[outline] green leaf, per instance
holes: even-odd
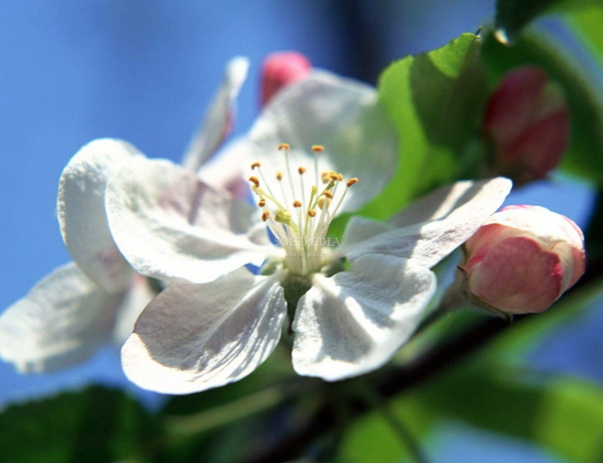
[[[9,406],[0,415],[0,454],[3,463],[39,463],[74,462],[149,461],[151,454],[156,455],[153,448],[155,438],[155,433],[149,417],[137,402],[120,391],[99,387],[90,387],[81,391],[66,393],[50,398]]]
[[[603,67],[603,35],[601,32],[601,26],[603,23],[603,6],[594,6],[589,8],[584,8],[573,11],[565,15],[564,18],[568,23],[584,46],[600,67]]]
[[[380,99],[400,132],[400,162],[392,181],[379,196],[361,211],[362,215],[378,218],[385,218],[398,211],[412,199],[436,186],[458,179],[467,169],[468,160],[461,157],[466,152],[467,141],[472,138],[479,126],[487,89],[485,76],[479,64],[480,39],[472,34],[464,34],[442,48],[415,56],[408,56],[392,64],[381,74],[378,87]]]
[[[405,457],[408,457],[408,445],[400,436],[390,418],[386,417],[380,410],[374,410],[358,418],[348,427],[340,448],[341,459],[347,463],[406,461]],[[399,425],[407,428],[407,432],[416,440],[417,445],[421,446],[421,442],[433,428],[438,417],[431,408],[423,403],[420,392],[412,392],[397,397],[387,402],[386,406],[394,419],[399,421]]]
[[[569,148],[563,159],[561,167],[568,172],[603,185],[603,106],[595,88],[588,81],[559,51],[559,47],[533,34],[525,34],[510,48],[499,43],[490,33],[484,40],[482,56],[494,80],[498,80],[511,69],[528,64],[536,65],[544,69],[552,79],[562,86],[570,109],[571,125],[571,139]]]
[[[487,368],[479,367],[460,369],[434,383],[432,387],[425,390],[425,402],[439,412],[458,420],[463,421],[479,428],[530,441],[549,449],[572,461],[587,463],[599,463],[603,455],[603,388],[577,379],[530,375],[523,371],[512,368],[502,368],[496,364]]]
[[[458,366],[423,389],[422,404],[433,407],[432,414],[440,413],[480,428],[533,442],[556,452],[572,461],[591,463],[600,461],[603,450],[603,389],[598,385],[575,379],[542,374],[526,368],[526,360],[532,353],[558,330],[574,323],[583,323],[588,314],[600,306],[603,290],[600,280],[567,294],[545,313],[530,316],[506,330],[466,363]]]
[[[497,0],[496,9],[495,25],[497,38],[504,44],[510,44],[515,42],[521,32],[527,25],[539,16],[547,12],[567,10],[602,4],[601,0]]]
[[[210,461],[214,463],[226,463],[244,461],[257,450],[258,444],[274,434],[275,415],[279,415],[279,421],[283,420],[283,407],[291,403],[293,396],[301,402],[302,395],[314,390],[310,387],[301,388],[296,377],[291,378],[291,370],[290,363],[274,356],[283,352],[278,350],[269,360],[251,375],[242,380],[225,386],[194,394],[171,397],[164,405],[159,415],[165,434],[168,461]]]

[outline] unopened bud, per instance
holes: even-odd
[[[539,68],[532,66],[524,66],[508,73],[492,94],[487,105],[483,127],[483,132],[493,151],[492,162],[493,174],[510,176],[518,185],[542,178],[558,164],[569,143],[569,111],[561,88],[548,80],[547,75]]]
[[[542,207],[522,205],[506,207],[491,217],[464,245],[464,260],[459,267],[460,286],[467,297],[474,305],[496,313],[513,314],[540,312],[544,311],[581,277],[585,270],[585,259],[583,234],[574,222],[567,218]]]
[[[261,79],[261,104],[263,108],[272,98],[277,93],[285,87],[300,80],[308,75],[312,67],[310,61],[302,54],[295,52],[277,52],[269,55],[263,63]]]

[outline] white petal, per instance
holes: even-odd
[[[423,222],[445,219],[453,213],[458,213],[458,208],[468,208],[479,210],[480,215],[487,214],[488,216],[492,214],[491,210],[496,210],[502,203],[511,190],[512,182],[503,176],[490,179],[475,181],[459,181],[447,186],[442,187],[415,201],[398,214],[391,218],[388,222],[398,227],[402,227]]]
[[[283,154],[276,151],[279,143],[288,143],[291,147],[291,159],[294,166],[305,165],[310,176],[314,169],[314,156],[311,150],[312,145],[324,145],[326,151],[319,155],[319,171],[334,170],[341,173],[347,178],[357,177],[361,180],[350,189],[342,210],[355,210],[379,193],[394,173],[397,163],[398,140],[395,128],[379,104],[377,93],[372,87],[350,79],[345,79],[329,73],[315,70],[306,78],[283,89],[267,106],[251,129],[249,152],[253,161],[261,161],[266,178],[274,178],[276,171],[285,171],[284,166],[276,157],[282,158]]]
[[[106,201],[107,212],[111,230],[120,250],[136,270],[145,275],[165,280],[179,280],[194,283],[204,283],[220,277],[248,263],[259,265],[263,262],[267,252],[273,249],[268,240],[263,223],[256,208],[223,192],[218,191],[201,182],[194,173],[165,160],[154,160],[140,166],[135,173],[123,172],[113,177],[107,186]]]
[[[151,301],[156,294],[151,287],[148,279],[137,273],[132,280],[117,311],[116,320],[113,332],[113,341],[117,346],[121,347],[132,333],[134,329],[135,323],[142,311]]]
[[[400,214],[389,221],[389,225],[397,225],[402,227],[380,232],[370,237],[371,233],[375,233],[380,229],[376,224],[371,227],[364,221],[350,221],[346,235],[367,237],[364,241],[357,241],[347,245],[344,238],[344,247],[341,251],[351,260],[367,254],[377,253],[391,255],[411,259],[416,263],[426,267],[432,267],[466,241],[501,205],[511,188],[511,182],[503,177],[475,182],[458,182],[449,187],[443,188],[421,199]]]
[[[16,365],[20,371],[28,373],[48,372],[72,366],[85,360],[101,346],[110,340],[117,310],[122,298],[122,294],[109,294],[101,289],[84,275],[73,262],[56,269],[41,281],[23,298],[7,309],[0,317],[0,357]]]
[[[215,151],[229,131],[232,115],[233,107],[240,90],[246,78],[249,66],[248,58],[236,57],[228,61],[223,80],[217,94],[206,115],[201,126],[186,152],[182,164],[190,170],[197,170]]]
[[[286,313],[286,306],[282,289],[275,277],[256,277],[243,268],[217,281],[202,285],[173,284],[157,296],[140,317],[136,324],[135,330],[122,349],[122,364],[129,379],[143,388],[169,394],[186,394],[220,386],[240,379],[251,373],[267,358],[277,345]]]
[[[317,376],[329,381],[338,380],[372,371],[385,363],[409,338],[416,328],[427,305],[434,294],[436,283],[434,274],[429,270],[404,259],[388,256],[374,255],[363,257],[353,262],[350,272],[341,272],[330,278],[318,274],[314,276],[312,288],[300,299],[293,327],[295,334],[293,353],[293,366],[300,375]]]
[[[144,159],[133,146],[119,140],[100,139],[91,142],[83,147],[70,161],[63,171],[60,181],[57,203],[58,218],[63,239],[73,259],[86,275],[108,291],[119,292],[126,287],[133,273],[131,268],[119,253],[109,230],[106,217],[104,201],[106,184],[111,176],[137,159]]]
[[[237,138],[224,146],[219,152],[202,165],[198,172],[198,176],[202,181],[219,190],[226,190],[235,196],[241,198],[246,198],[250,195],[249,183],[245,178],[246,167],[251,164],[246,151],[247,141],[242,138]]]
[[[385,222],[367,218],[360,216],[353,216],[349,221],[346,227],[343,238],[344,247],[337,251],[345,256],[346,250],[350,249],[355,245],[373,237],[398,228]]]

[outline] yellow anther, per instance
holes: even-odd
[[[276,173],[276,179],[280,181],[281,181],[283,177],[283,173],[279,171],[279,172]]]
[[[334,199],[332,198],[334,197],[332,192],[327,190],[323,194],[324,196],[330,199]]]
[[[298,208],[302,207],[302,203],[299,201],[297,200],[293,202],[293,207]]]
[[[342,180],[343,178],[343,176],[340,177],[341,174],[336,173],[338,172],[332,171],[329,174],[329,179],[335,181]]]
[[[287,143],[282,143],[278,145],[278,150],[282,150],[289,151],[290,149],[290,145]]]
[[[251,169],[253,170],[260,167],[260,162],[255,162],[251,164]]]
[[[337,176],[338,178],[337,179],[338,181],[342,181],[344,180],[344,176],[340,173],[338,173]]]
[[[315,210],[311,209],[307,211],[307,213],[309,217],[315,217],[317,213],[316,212]]]
[[[250,176],[248,180],[256,186],[254,187],[259,187],[260,183],[258,178],[254,176]]]
[[[324,146],[320,145],[313,145],[311,148],[313,152],[318,153],[319,153],[324,151]]]
[[[264,207],[266,204],[266,200],[265,198],[261,198],[258,202],[258,206],[260,207]]]
[[[270,212],[266,210],[264,210],[261,217],[264,222],[266,222],[270,216]]]
[[[321,196],[317,201],[317,206],[322,210],[328,209],[331,203],[331,199],[325,196]]]
[[[354,178],[348,180],[346,184],[348,188],[355,184],[359,182],[358,178],[354,177]]]
[[[306,172],[306,168],[302,166],[301,165],[298,169],[298,173],[301,175],[302,175]]]
[[[323,183],[328,183],[330,180],[330,172],[329,172],[326,171],[321,173],[321,178]]]

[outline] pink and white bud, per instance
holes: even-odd
[[[493,148],[493,166],[495,173],[509,176],[517,183],[522,184],[542,178],[558,164],[569,143],[570,130],[569,111],[562,91],[559,86],[549,81],[547,75],[540,69],[534,66],[524,66],[508,73],[492,94],[487,104],[482,132]]]
[[[301,54],[296,52],[278,52],[269,55],[265,60],[262,67],[261,80],[261,102],[262,108],[271,100],[273,96],[283,88],[306,77],[311,72],[312,66],[308,58]]]
[[[522,205],[506,207],[491,217],[464,245],[464,262],[459,267],[463,290],[473,304],[497,313],[518,314],[544,311],[581,277],[585,270],[585,258],[583,234],[576,224],[566,217],[542,207]]]

